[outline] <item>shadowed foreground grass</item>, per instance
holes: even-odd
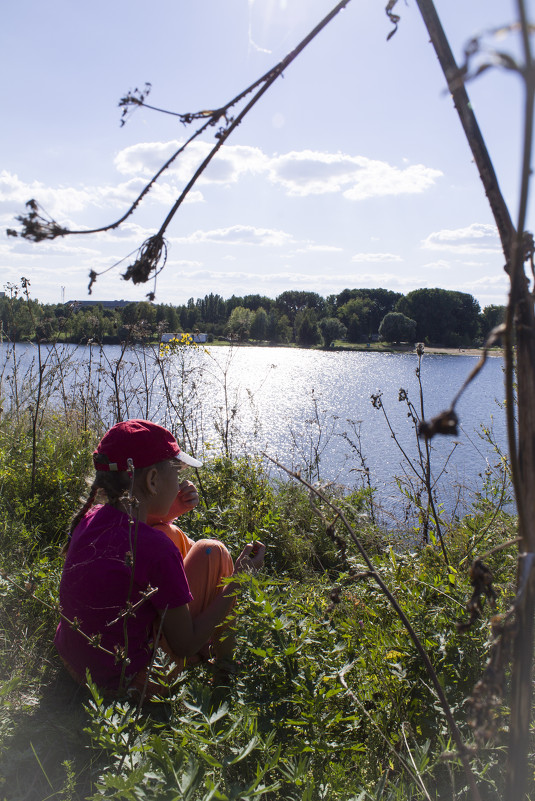
[[[51,644],[57,620],[57,588],[62,565],[58,552],[71,510],[76,507],[83,480],[66,482],[73,459],[85,459],[86,435],[66,446],[56,428],[56,444],[45,445],[33,501],[29,494],[29,439],[3,431],[0,494],[0,681],[0,800],[9,801],[110,799],[147,800],[266,799],[270,801],[377,799],[468,799],[465,779],[451,745],[448,729],[417,651],[339,521],[332,523],[330,535],[302,487],[273,480],[259,461],[213,460],[203,471],[203,502],[183,525],[193,537],[220,537],[235,554],[246,539],[259,538],[269,545],[265,569],[257,578],[245,580],[236,614],[238,672],[223,689],[214,689],[211,673],[204,667],[185,673],[169,689],[169,698],[140,710],[126,701],[108,702],[95,690],[77,689],[61,667]],[[514,535],[515,520],[495,507],[498,490],[485,487],[468,515],[444,528],[445,541],[454,571],[446,567],[441,550],[432,544],[405,548],[392,531],[384,532],[371,523],[363,490],[338,499],[379,573],[414,626],[429,655],[467,744],[476,747],[471,762],[484,801],[501,799],[507,719],[491,711],[495,698],[483,699],[488,706],[485,722],[491,738],[479,741],[469,723],[468,699],[489,655],[491,610],[486,607],[467,632],[459,633],[456,623],[467,616],[465,606],[472,593],[468,570],[473,559]],[[497,612],[507,608],[514,582],[515,553],[509,548],[487,556],[497,595]],[[318,500],[323,519],[332,521],[332,512]],[[347,544],[345,559],[331,534]]]

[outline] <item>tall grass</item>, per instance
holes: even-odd
[[[223,441],[200,474],[202,502],[183,524],[190,536],[219,536],[235,554],[246,539],[259,538],[269,546],[266,566],[258,577],[245,579],[236,615],[238,673],[224,690],[214,687],[209,669],[201,666],[180,676],[166,699],[139,709],[125,700],[109,703],[91,683],[84,691],[74,687],[61,669],[51,644],[57,620],[57,593],[62,564],[58,550],[90,467],[90,451],[111,414],[139,413],[153,388],[144,378],[143,363],[125,349],[120,364],[136,364],[135,369],[118,368],[113,376],[95,369],[95,385],[83,393],[81,379],[70,382],[63,364],[50,361],[52,375],[31,372],[35,382],[46,380],[56,391],[41,395],[39,426],[17,401],[21,388],[6,383],[0,429],[0,676],[0,798],[10,801],[26,799],[282,799],[462,799],[471,797],[459,754],[417,649],[373,578],[379,573],[423,643],[461,733],[481,799],[501,798],[504,757],[503,683],[486,692],[472,693],[490,655],[497,670],[501,666],[492,650],[490,615],[503,612],[514,589],[514,556],[502,543],[514,537],[514,520],[502,510],[503,490],[491,481],[483,484],[472,509],[461,519],[441,525],[450,565],[437,543],[408,548],[394,532],[382,530],[370,512],[370,486],[346,494],[333,487],[312,502],[309,487],[290,478],[277,478],[262,459],[237,457]],[[185,408],[170,379],[160,409],[184,440],[202,435],[203,420],[179,412]],[[482,554],[493,577],[494,611],[471,581],[469,565]],[[191,400],[200,377],[185,345],[177,345],[172,356],[182,360],[182,387]],[[368,565],[340,522],[342,515],[350,522],[371,561]],[[154,352],[165,380],[166,353]],[[30,396],[38,387],[24,384]]]

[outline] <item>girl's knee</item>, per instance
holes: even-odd
[[[220,541],[216,539],[201,539],[194,543],[184,560],[185,569],[199,569],[204,572],[207,568],[212,573],[216,573],[222,576],[228,576],[232,574],[233,570],[233,562],[229,552],[225,545]]]
[[[202,539],[195,542],[187,556],[187,558],[194,557],[207,557],[212,559],[221,557],[225,558],[230,556],[229,552],[225,545],[220,541],[216,539]]]

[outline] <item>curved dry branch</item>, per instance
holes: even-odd
[[[385,596],[409,635],[422,661],[443,711],[459,756],[464,769],[466,778],[472,794],[473,801],[482,801],[469,760],[470,750],[464,742],[437,674],[425,649],[414,628],[396,599],[376,569],[353,527],[340,507],[328,498],[321,490],[303,478],[299,472],[292,471],[275,459],[264,452],[262,455],[289,475],[301,483],[329,507],[335,513],[336,519],[341,521],[365,562],[368,569],[368,574],[376,583],[381,591]],[[335,541],[344,555],[343,543],[338,543],[338,537]]]
[[[203,124],[167,161],[154,175],[127,211],[115,222],[98,228],[79,230],[70,230],[60,225],[46,214],[35,199],[28,201],[29,212],[16,218],[22,226],[22,231],[7,229],[8,236],[19,236],[36,242],[61,236],[99,233],[117,228],[133,213],[154,184],[191,142],[209,128],[214,126],[223,118],[226,122],[215,135],[217,142],[191,178],[170,210],[157,234],[143,243],[133,264],[128,267],[122,277],[135,283],[144,283],[158,275],[165,265],[165,260],[162,256],[166,249],[164,234],[169,224],[200,176],[228,138],[256,103],[284,71],[337,14],[345,8],[351,0],[341,0],[299,44],[276,65],[221,108],[190,113],[167,112],[179,117],[183,124],[188,124],[195,120],[206,119]],[[119,105],[126,106],[130,104],[147,107],[159,111],[164,111],[144,103],[148,90],[138,98],[133,94],[128,95],[120,101]],[[236,117],[229,117],[229,111],[255,90],[255,94]],[[90,274],[89,291],[99,275],[107,271],[100,273],[92,270]],[[148,297],[154,299],[154,291]]]

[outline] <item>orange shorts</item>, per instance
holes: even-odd
[[[232,576],[234,567],[232,559],[226,547],[218,540],[204,539],[193,543],[184,558],[185,572],[193,599],[189,604],[190,615],[194,618],[206,609],[223,589],[222,579]],[[187,659],[173,654],[163,634],[158,635],[160,621],[157,619],[154,624],[154,635],[157,640],[157,647],[162,649],[176,665],[166,676],[171,679],[187,668],[208,660],[210,643],[206,643],[199,653]],[[151,670],[150,664],[137,673],[128,684],[127,693],[142,696],[148,700],[152,695],[165,693],[165,687],[155,679],[159,669]],[[65,666],[72,678],[79,684],[85,684],[85,679],[80,676],[63,660]],[[227,620],[219,629],[229,624]],[[108,693],[113,697],[118,693]]]

